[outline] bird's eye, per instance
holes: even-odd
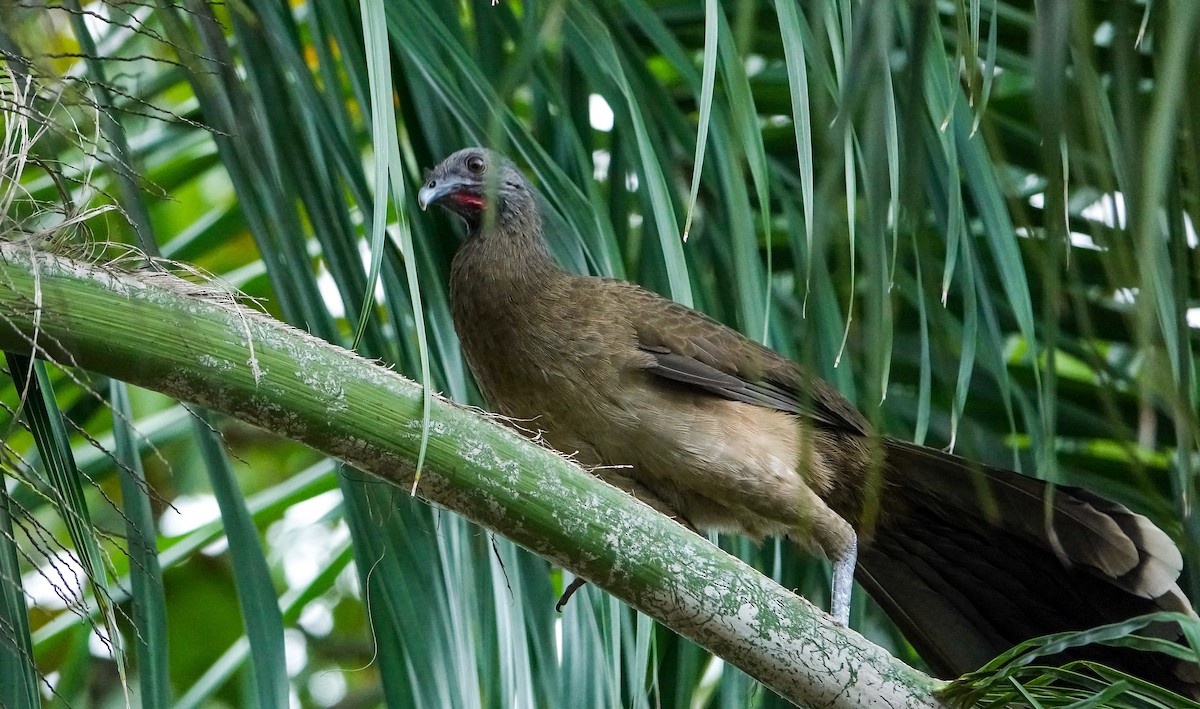
[[[486,165],[484,159],[478,156],[471,156],[467,161],[466,165],[469,171],[475,174],[481,174],[485,171]]]

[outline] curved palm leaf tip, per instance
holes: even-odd
[[[513,420],[537,424],[518,428],[597,470],[597,474],[685,525],[752,536],[786,536],[805,548],[822,552],[834,563],[832,614],[841,624],[848,621],[850,585],[860,538],[866,540],[859,577],[935,669],[954,677],[975,669],[1011,646],[1031,637],[1107,624],[1159,609],[1191,614],[1191,605],[1177,583],[1183,558],[1171,539],[1143,516],[1079,488],[1048,489],[1043,482],[918,445],[876,437],[867,421],[833,388],[785,358],[704,315],[623,281],[570,274],[551,259],[532,187],[510,160],[483,148],[467,148],[448,157],[429,174],[418,196],[420,206],[441,205],[465,221],[468,237],[451,264],[451,307],[465,356],[490,407]],[[1200,694],[1200,664],[1100,649],[1091,655],[1192,695]],[[866,509],[867,486],[875,483],[889,492],[884,509]],[[872,448],[884,451],[877,483],[872,481]]]

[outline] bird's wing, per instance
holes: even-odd
[[[778,410],[808,418],[821,426],[863,435],[868,432],[868,425],[858,411],[834,389],[819,378],[808,375],[794,363],[697,311],[638,288],[629,288],[622,295],[637,337],[637,347],[650,358],[646,370],[653,375],[723,398]]]

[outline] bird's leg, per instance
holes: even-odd
[[[851,537],[850,543],[840,555],[831,558],[833,568],[830,612],[835,621],[841,625],[847,626],[849,621],[854,572],[856,566],[858,546],[856,535]]]
[[[562,610],[576,591],[583,587],[587,583],[583,577],[576,576],[563,592],[555,606],[556,612],[562,612]]]
[[[806,486],[794,492],[793,499],[797,504],[800,521],[787,536],[810,551],[820,550],[830,561],[833,567],[830,610],[830,614],[839,625],[848,625],[854,573],[857,561],[858,539],[853,527],[814,492]]]

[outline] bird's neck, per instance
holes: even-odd
[[[456,311],[461,307],[488,310],[509,304],[517,307],[543,296],[547,287],[557,280],[570,275],[552,259],[544,239],[540,220],[536,214],[506,220],[490,226],[484,225],[470,231],[467,242],[460,248],[453,262],[451,272],[451,291]]]

